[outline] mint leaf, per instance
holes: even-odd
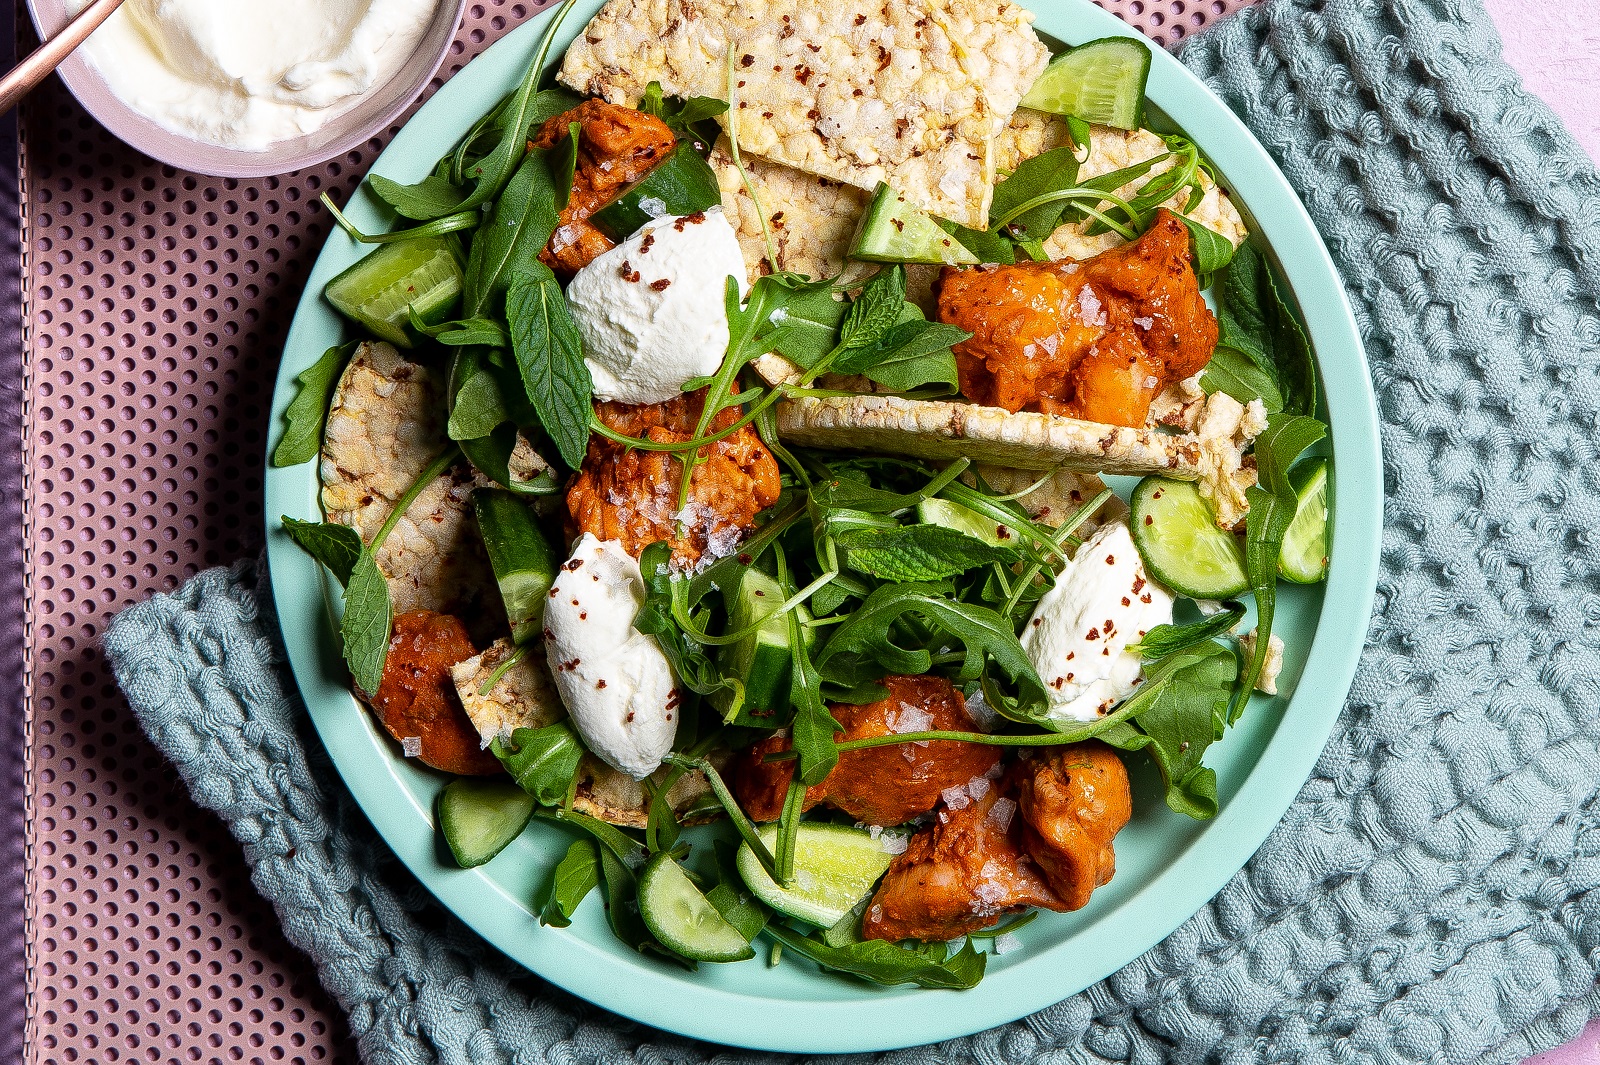
[[[727,112],[729,106],[725,100],[709,97],[692,97],[682,100],[665,98],[661,85],[658,81],[652,81],[647,85],[637,110],[659,117],[675,133],[681,138],[695,135],[692,127],[698,123],[715,118]]]
[[[580,336],[555,276],[548,268],[534,260],[511,277],[506,301],[514,354],[527,396],[565,463],[574,470],[581,465],[587,446],[591,408],[592,380],[582,354]]]
[[[491,750],[519,786],[542,805],[557,806],[563,803],[585,749],[569,721],[563,720],[544,727],[514,729],[508,741],[496,737],[491,743]]]
[[[600,860],[596,842],[590,839],[573,840],[565,855],[552,874],[551,878],[538,902],[540,924],[556,927],[567,927],[582,900],[598,886],[600,877]]]
[[[458,442],[486,437],[507,420],[509,414],[497,380],[481,362],[475,352],[463,352],[453,365],[452,382],[453,396],[447,424],[447,437]]]
[[[340,623],[344,656],[356,685],[370,696],[377,693],[382,680],[392,625],[392,606],[385,577],[377,566],[371,550],[363,546],[351,569],[344,595],[344,612]]]
[[[834,348],[842,320],[851,306],[846,300],[836,297],[830,280],[805,283],[784,283],[775,278],[765,277],[757,281],[757,285],[767,282],[770,287],[776,289],[774,307],[768,316],[777,320],[775,328],[766,339],[767,346],[809,370]]]
[[[298,391],[285,411],[286,429],[272,455],[272,465],[281,468],[310,461],[319,451],[331,396],[345,365],[358,342],[352,342],[344,345],[331,347],[311,366],[297,376]]]
[[[431,175],[414,184],[406,185],[373,173],[366,179],[370,190],[401,216],[412,220],[427,221],[460,211],[467,193],[442,176]]]
[[[850,306],[841,323],[837,352],[842,354],[874,344],[898,323],[905,303],[906,277],[903,266],[896,264],[886,270],[882,270],[869,281]]]
[[[1247,242],[1237,250],[1222,275],[1218,305],[1219,344],[1244,353],[1272,378],[1283,397],[1282,409],[1292,414],[1314,415],[1317,400],[1314,360],[1307,336],[1285,301],[1270,264],[1254,246]]]
[[[363,547],[359,534],[350,527],[334,523],[315,523],[284,516],[280,519],[284,530],[296,544],[314,559],[330,570],[342,585],[347,585]]]
[[[834,359],[833,370],[847,374],[869,373],[886,363],[913,360],[950,349],[954,345],[970,338],[970,333],[952,325],[925,321],[919,317],[893,325],[875,342],[846,350]]]
[[[836,536],[837,544],[845,550],[846,564],[859,571],[884,580],[903,582],[940,580],[992,562],[1014,563],[1019,556],[1015,550],[990,544],[954,529],[931,525],[916,525],[885,529],[859,529]]]

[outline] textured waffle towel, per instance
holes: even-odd
[[[1298,188],[1340,265],[1365,336],[1383,421],[1387,513],[1377,611],[1355,687],[1329,746],[1283,824],[1215,900],[1166,941],[1105,982],[1023,1022],[942,1046],[887,1055],[898,1061],[1106,1061],[1509,1062],[1572,1038],[1600,1006],[1594,978],[1600,959],[1600,635],[1600,312],[1600,179],[1547,107],[1523,94],[1475,0],[1272,0],[1193,40],[1182,55],[1249,124]],[[629,1025],[527,976],[444,913],[376,838],[309,735],[254,565],[242,563],[123,613],[105,641],[121,682],[153,741],[172,758],[200,804],[220,813],[243,844],[257,884],[345,1009],[368,1062],[701,1062],[726,1051]]]

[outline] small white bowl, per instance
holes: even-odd
[[[424,90],[448,53],[467,0],[441,0],[434,17],[409,59],[389,80],[312,134],[278,142],[261,151],[248,151],[200,142],[165,129],[130,107],[112,92],[101,75],[79,52],[68,57],[57,70],[62,79],[84,108],[115,136],[154,159],[182,170],[210,176],[248,178],[283,174],[322,163],[364,143],[387,128]],[[46,40],[70,21],[65,0],[27,0],[34,25],[41,38]]]

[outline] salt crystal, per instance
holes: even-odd
[[[667,214],[667,208],[663,199],[656,197],[647,197],[640,200],[639,205],[640,210],[651,218],[658,218]]]
[[[1153,325],[1153,317],[1137,317],[1133,319],[1134,324],[1144,330],[1148,331]]]
[[[999,722],[999,715],[988,705],[981,689],[974,690],[972,695],[966,697],[965,708],[968,716],[979,730],[986,732],[992,731]]]
[[[420,736],[409,736],[402,739],[402,747],[404,756],[410,758],[420,757],[422,744]]]
[[[879,841],[879,846],[883,853],[897,855],[904,853],[908,847],[909,839],[905,834],[897,832],[883,833]]]
[[[970,801],[965,785],[957,785],[941,790],[941,798],[950,809],[959,810],[969,805]]]
[[[996,830],[1003,833],[1008,830],[1016,810],[1016,803],[1012,800],[1002,796],[997,798],[987,815],[987,819],[992,823]]]
[[[787,308],[779,307],[770,314],[769,319],[774,325],[782,325],[786,320],[789,313]]]
[[[1049,355],[1053,357],[1057,352],[1060,341],[1060,334],[1051,334],[1039,340],[1039,346]]]
[[[1020,938],[1011,932],[1005,932],[993,938],[993,954],[1001,955],[1017,949],[1021,946]]]
[[[886,718],[886,722],[895,734],[913,733],[927,730],[934,720],[933,714],[923,709],[902,701],[898,713],[892,711]]]
[[[867,826],[870,837],[875,840],[879,839],[883,832],[882,826],[876,825]]]
[[[1085,285],[1080,291],[1078,299],[1079,317],[1085,324],[1093,326],[1102,326],[1106,324],[1107,320],[1104,308],[1101,302],[1089,286]]]
[[[990,781],[984,777],[978,776],[970,780],[965,787],[967,792],[973,800],[980,800],[990,791]]]

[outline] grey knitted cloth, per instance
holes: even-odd
[[[1182,56],[1240,114],[1297,186],[1340,265],[1366,338],[1383,423],[1387,512],[1376,616],[1348,707],[1303,793],[1251,864],[1169,939],[1103,983],[1025,1021],[945,1045],[885,1055],[890,1061],[1509,1062],[1571,1038],[1600,1007],[1595,981],[1600,952],[1600,470],[1595,441],[1600,428],[1600,179],[1548,109],[1521,91],[1476,0],[1270,0],[1192,41]],[[439,908],[373,834],[325,759],[285,669],[257,566],[244,562],[125,612],[105,640],[120,681],[154,742],[170,756],[200,804],[222,815],[244,846],[256,883],[345,1009],[367,1062],[690,1062],[758,1058],[645,1030],[588,1006],[520,971]]]

